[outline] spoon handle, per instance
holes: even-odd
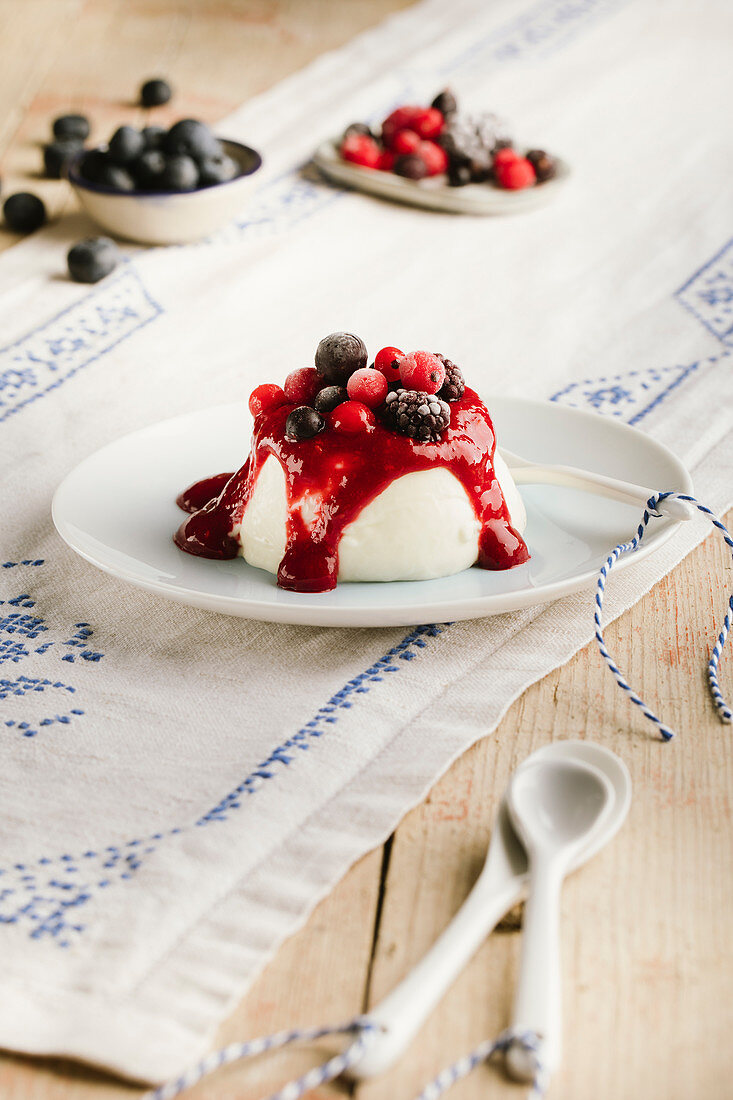
[[[414,968],[364,1019],[378,1029],[369,1039],[364,1057],[348,1072],[356,1079],[371,1077],[386,1071],[404,1051],[424,1021],[485,938],[503,916],[520,899],[526,875],[506,877],[503,882],[484,876],[478,880],[472,892],[442,934]]]
[[[560,895],[563,873],[562,868],[556,860],[539,859],[530,873],[530,889],[524,912],[520,971],[513,1012],[512,1029],[519,1032],[535,1032],[539,1038],[537,1059],[548,1075],[559,1066],[561,1048],[561,987],[559,917]],[[507,1050],[506,1063],[509,1074],[517,1080],[532,1081],[536,1071],[535,1058],[517,1042]]]

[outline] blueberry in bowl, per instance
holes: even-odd
[[[85,211],[102,227],[116,236],[148,244],[172,244],[198,240],[217,230],[241,210],[251,186],[251,178],[261,166],[262,158],[254,149],[235,141],[218,138],[204,122],[184,118],[166,130],[151,126],[139,130],[127,125],[118,128],[105,146],[81,150],[67,163],[67,175]]]

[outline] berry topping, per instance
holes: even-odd
[[[462,397],[465,390],[465,384],[462,372],[456,364],[438,353],[437,353],[445,368],[445,380],[442,386],[438,392],[439,397],[448,402],[454,402],[458,400]]]
[[[532,165],[536,174],[537,182],[541,183],[553,178],[556,173],[556,164],[554,158],[543,150],[537,149],[532,149],[526,153],[526,158]]]
[[[334,430],[347,433],[359,433],[371,431],[375,423],[375,418],[371,409],[359,401],[347,400],[336,408],[329,416],[329,424]]]
[[[117,164],[125,166],[141,155],[145,149],[145,139],[140,131],[130,125],[123,125],[116,130],[110,139],[108,149],[110,158]]]
[[[103,237],[82,239],[70,249],[67,255],[67,263],[70,276],[75,281],[83,283],[96,283],[113,271],[121,260],[121,254],[117,246],[111,239]]]
[[[414,116],[410,126],[421,138],[426,139],[434,138],[440,133],[444,126],[444,117],[440,110],[434,107],[430,107],[420,111]]]
[[[168,82],[160,78],[155,78],[147,81],[141,86],[140,93],[140,98],[141,104],[145,107],[150,107],[159,106],[169,102],[172,96],[172,90]]]
[[[500,164],[495,168],[494,173],[497,181],[502,188],[515,190],[527,188],[536,182],[535,169],[527,158],[518,157],[507,163]]]
[[[58,117],[54,121],[52,126],[54,137],[58,140],[70,140],[84,141],[88,138],[90,131],[90,125],[88,119],[84,116],[77,114],[69,114]]]
[[[48,178],[59,179],[64,173],[69,161],[84,147],[79,139],[70,139],[61,141],[55,141],[44,146],[43,152],[45,173]]]
[[[435,97],[430,106],[441,112],[444,117],[455,114],[458,109],[457,101],[453,92],[449,89],[444,89]]]
[[[352,402],[360,402],[370,408],[376,408],[383,403],[389,388],[387,379],[383,373],[373,368],[366,367],[358,370],[351,375],[347,383],[347,393]]]
[[[315,368],[327,382],[337,385],[344,385],[355,371],[367,365],[367,350],[365,344],[358,336],[343,332],[336,332],[322,338],[315,353]]]
[[[391,147],[392,151],[398,155],[402,155],[415,152],[421,141],[419,135],[412,130],[408,129],[404,129],[396,132],[392,140]]]
[[[404,388],[409,391],[419,391],[425,394],[436,394],[444,384],[446,375],[446,369],[440,357],[434,354],[424,351],[416,351],[406,356],[400,360],[399,367],[400,378]]]
[[[315,368],[306,367],[296,369],[289,374],[285,380],[283,388],[287,400],[296,405],[312,405],[316,396],[323,384],[323,379]]]
[[[4,202],[3,211],[6,225],[10,230],[20,233],[30,233],[39,228],[46,221],[46,207],[40,198],[28,192],[18,192],[8,197]]]
[[[314,400],[314,408],[324,416],[331,412],[338,406],[349,399],[346,388],[334,385],[325,387],[319,391]]]
[[[422,157],[416,154],[408,154],[397,157],[394,166],[394,172],[399,175],[409,179],[416,180],[424,178],[428,173],[428,168]]]
[[[311,438],[320,433],[325,427],[325,421],[322,415],[309,406],[302,406],[294,409],[287,417],[285,431],[286,438],[296,441],[300,441]]]
[[[420,156],[426,164],[428,176],[433,176],[445,173],[448,167],[448,157],[444,149],[433,141],[425,140],[419,143],[416,151],[416,155]]]
[[[266,383],[255,388],[252,392],[249,399],[249,409],[254,418],[263,413],[287,403],[287,398],[282,388],[276,384]]]
[[[400,349],[393,347],[385,347],[380,350],[375,357],[374,368],[384,374],[389,384],[400,383],[399,360],[404,359],[404,354]]]
[[[380,155],[380,150],[375,140],[368,135],[356,133],[346,137],[341,144],[340,153],[343,159],[364,167],[375,168],[379,167]]]
[[[415,390],[399,389],[389,393],[386,398],[385,417],[388,425],[399,433],[410,437],[419,442],[437,442],[450,421],[450,409],[448,404],[437,396]]]

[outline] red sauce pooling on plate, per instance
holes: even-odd
[[[265,459],[274,454],[284,471],[288,504],[286,546],[276,581],[284,589],[303,592],[327,591],[335,588],[338,570],[338,546],[344,528],[398,476],[444,466],[462,483],[481,525],[478,563],[481,568],[503,570],[528,561],[529,554],[523,539],[511,526],[507,507],[493,465],[495,437],[489,413],[474,391],[467,388],[461,398],[451,405],[451,422],[438,443],[419,443],[378,423],[366,434],[347,434],[328,427],[314,438],[294,442],[285,437],[285,423],[292,406],[286,405],[263,413],[256,418],[250,456],[244,466],[234,474],[219,474],[192,485],[177,498],[178,506],[192,513],[175,533],[176,546],[194,555],[220,559],[236,558],[241,545],[231,533],[242,519]],[[317,504],[315,518],[310,526],[303,519],[298,502],[306,498]]]

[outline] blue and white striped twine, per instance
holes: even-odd
[[[309,1091],[335,1078],[360,1060],[369,1042],[369,1037],[378,1028],[365,1017],[357,1017],[347,1022],[336,1026],[284,1031],[247,1042],[232,1044],[206,1057],[177,1078],[143,1095],[139,1100],[172,1100],[224,1065],[280,1048],[295,1042],[312,1042],[329,1035],[356,1033],[357,1038],[342,1052],[268,1096],[267,1100],[297,1100]],[[416,1100],[435,1100],[460,1079],[468,1075],[476,1066],[492,1057],[496,1052],[506,1052],[510,1045],[518,1043],[535,1057],[535,1075],[527,1100],[541,1100],[547,1088],[546,1075],[537,1057],[538,1037],[533,1033],[507,1030],[495,1040],[482,1043],[473,1051],[444,1070],[424,1088]]]
[[[596,626],[595,636],[601,653],[618,684],[628,695],[632,702],[639,706],[646,717],[657,726],[663,740],[668,741],[674,737],[674,732],[659,719],[632,689],[609,653],[605,643],[601,623],[601,618],[606,580],[612,568],[622,555],[636,551],[639,547],[651,518],[665,518],[657,507],[666,500],[678,500],[693,506],[710,519],[714,527],[720,531],[728,547],[733,551],[733,540],[724,525],[711,510],[690,495],[669,491],[656,493],[650,497],[635,536],[630,542],[617,545],[600,570],[595,601],[596,607],[594,618]],[[718,669],[723,647],[731,627],[733,611],[733,596],[731,594],[722,628],[718,636],[707,666],[707,675],[710,693],[721,721],[729,723],[733,720],[733,713],[722,695],[718,679]]]
[[[376,1027],[366,1017],[357,1017],[345,1023],[334,1026],[284,1031],[247,1042],[232,1044],[208,1056],[177,1078],[154,1090],[145,1093],[141,1100],[171,1100],[220,1067],[298,1042],[312,1042],[329,1035],[353,1034],[357,1037],[344,1051],[285,1085],[266,1100],[297,1100],[311,1090],[337,1077],[360,1060]],[[658,728],[663,739],[668,742],[675,735],[647,706],[628,684],[607,650],[601,624],[606,579],[619,557],[638,550],[651,518],[664,518],[658,508],[664,501],[674,499],[691,505],[708,517],[733,553],[733,540],[724,525],[711,510],[689,495],[670,491],[656,493],[650,497],[635,536],[629,542],[616,546],[600,570],[595,604],[596,639],[601,653],[619,685]],[[548,1085],[547,1075],[537,1056],[538,1037],[530,1032],[519,1033],[508,1030],[494,1040],[486,1041],[444,1070],[424,1088],[416,1100],[435,1100],[454,1084],[498,1052],[506,1052],[511,1044],[518,1043],[535,1056],[535,1076],[527,1100],[542,1100]],[[718,680],[718,668],[722,650],[733,622],[733,595],[730,595],[725,619],[708,663],[708,682],[714,704],[722,721],[733,722],[733,713],[721,693]]]

